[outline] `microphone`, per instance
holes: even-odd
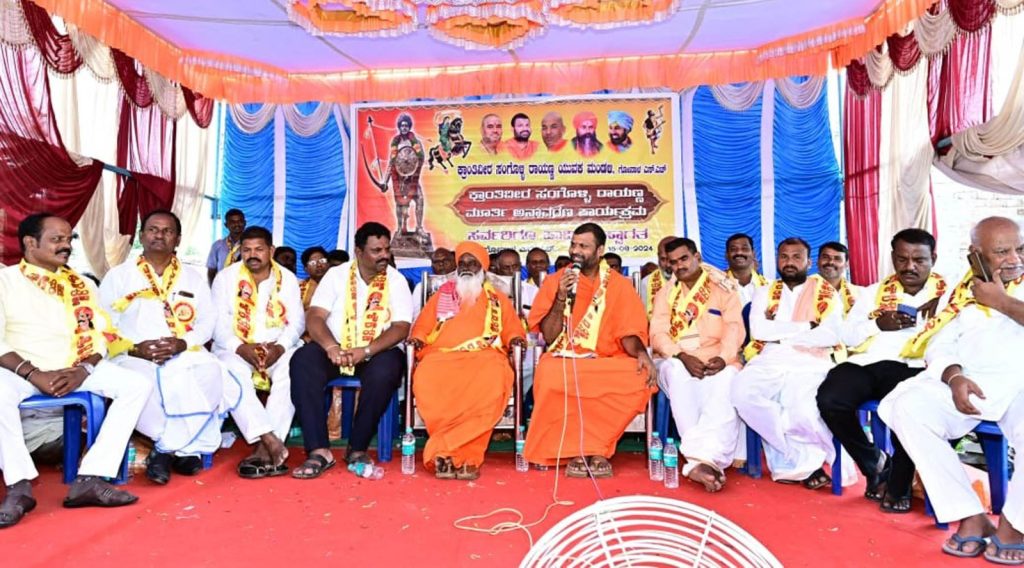
[[[573,307],[576,296],[577,291],[578,279],[567,292],[567,304],[571,311]],[[570,270],[575,273],[578,277],[582,269],[582,265],[578,262],[573,262],[571,266]]]

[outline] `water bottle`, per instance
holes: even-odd
[[[649,475],[651,481],[663,481],[665,472],[664,465],[662,461],[663,457],[663,446],[658,432],[654,432],[649,448]]]
[[[403,475],[412,475],[415,471],[415,439],[411,428],[407,428],[401,440],[401,452],[402,456],[401,469]]]
[[[678,488],[679,483],[678,472],[678,451],[672,438],[667,438],[663,453],[664,473],[664,487],[671,489]]]
[[[127,450],[128,476],[129,480],[133,478],[137,465],[136,463],[137,459],[137,452],[133,442],[129,442]]]
[[[524,432],[525,430],[525,426],[520,426],[517,438],[515,444],[515,466],[517,472],[527,472],[529,469],[529,464],[526,459],[524,454],[525,438]]]
[[[382,479],[384,475],[384,470],[381,466],[376,466],[372,463],[352,463],[348,465],[348,470],[361,478],[376,480]]]

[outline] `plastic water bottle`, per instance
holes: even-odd
[[[136,463],[137,459],[137,452],[133,442],[129,442],[127,450],[128,476],[129,480],[133,478],[137,465]]]
[[[664,473],[664,487],[672,489],[678,488],[679,483],[678,472],[678,451],[672,438],[667,438],[663,453]]]
[[[658,432],[654,432],[649,448],[649,472],[650,480],[659,482],[664,480],[665,471],[663,461],[663,446]]]
[[[515,442],[515,466],[517,472],[527,472],[529,469],[529,464],[526,459],[524,454],[525,440],[525,426],[520,426],[517,438]]]
[[[415,473],[415,439],[411,428],[407,428],[401,440],[401,452],[402,456],[401,469],[403,475],[410,475]]]
[[[376,480],[381,480],[384,476],[384,470],[381,466],[376,466],[372,463],[352,463],[348,465],[348,470],[361,478]]]

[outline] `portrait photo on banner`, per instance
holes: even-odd
[[[607,251],[618,253],[628,265],[639,265],[655,256],[654,245],[665,235],[682,234],[683,214],[679,142],[678,99],[675,93],[617,94],[476,101],[450,101],[352,105],[352,165],[348,187],[353,187],[349,235],[364,222],[377,221],[392,230],[392,250],[400,267],[425,266],[436,247],[452,249],[462,240],[473,240],[493,251],[510,247],[524,254],[534,246],[556,254],[564,253],[573,228],[586,221],[599,223],[608,233]]]

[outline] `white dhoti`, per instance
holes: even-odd
[[[82,460],[78,474],[112,478],[117,475],[124,457],[129,438],[152,390],[152,384],[145,377],[104,360],[95,366],[95,370],[77,390],[88,391],[112,400],[97,438]],[[5,369],[0,369],[0,468],[3,472],[5,484],[10,485],[22,480],[33,479],[38,475],[25,444],[20,413],[18,406],[23,400],[42,393],[29,382]]]
[[[832,365],[831,360],[809,354],[784,345],[771,344],[733,378],[731,393],[732,402],[741,419],[763,438],[768,465],[774,481],[799,481],[807,478],[826,463],[832,463],[836,456],[831,434],[820,417],[816,404],[816,392]],[[853,485],[858,478],[852,461],[844,451],[843,478],[840,482],[843,486]]]
[[[271,387],[265,408],[260,401],[251,378],[253,369],[246,361],[236,354],[225,351],[218,352],[217,356],[227,369],[225,381],[223,408],[230,412],[242,435],[249,444],[257,443],[262,435],[273,432],[283,443],[287,438],[295,412],[291,397],[289,368],[290,360],[296,349],[289,349],[267,370],[270,377]]]
[[[662,359],[657,362],[659,386],[669,399],[673,417],[680,435],[679,451],[687,460],[681,471],[686,476],[700,463],[711,465],[722,472],[732,464],[741,424],[730,397],[731,384],[738,371],[734,366],[727,366],[717,374],[699,379],[692,376],[681,361],[675,358]]]
[[[971,431],[983,420],[997,421],[1010,446],[1024,448],[1024,391],[1017,386],[1016,392],[991,392],[987,385],[980,385],[987,398],[982,400],[972,396],[971,401],[983,414],[970,416],[959,412],[954,405],[950,388],[933,377],[919,376],[903,382],[880,402],[879,415],[897,436],[916,466],[932,504],[937,520],[944,522],[957,521],[986,511],[972,487],[970,480],[949,440],[960,438]],[[1024,529],[1024,475],[1017,474],[1011,479],[1002,513],[1015,529]],[[989,381],[1008,386],[1015,384],[1014,378],[1009,377],[1004,381]]]
[[[161,365],[139,358],[123,355],[114,360],[116,364],[148,377],[154,385],[153,391],[139,419],[137,430],[153,440],[158,451],[179,456],[197,456],[201,454],[215,452],[221,445],[221,428],[224,416],[219,410],[223,394],[223,370],[218,360],[207,351],[185,351]]]

